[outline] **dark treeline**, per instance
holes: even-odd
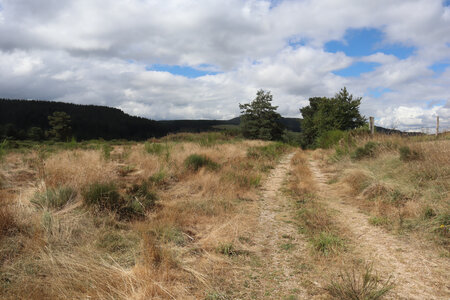
[[[78,140],[102,139],[109,140],[114,139],[143,140],[154,137],[161,137],[170,133],[183,132],[198,132],[215,130],[222,125],[239,125],[240,121],[239,117],[227,121],[215,120],[190,120],[156,121],[129,115],[118,109],[104,106],[90,105],[81,105],[61,102],[30,100],[22,100],[0,99],[0,138],[27,139],[39,140],[47,138],[45,134],[51,129],[48,117],[55,112],[66,112],[70,117],[70,124],[73,136]],[[288,129],[295,132],[300,132],[299,118],[283,118],[279,121]]]

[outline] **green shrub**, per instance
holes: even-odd
[[[71,201],[74,200],[77,194],[75,190],[69,187],[62,187],[54,189],[48,189],[42,193],[36,193],[31,201],[32,203],[41,208],[48,208],[59,209]]]
[[[344,138],[347,135],[345,131],[337,130],[330,130],[332,131],[327,131],[323,133],[316,139],[316,143],[317,147],[325,149],[331,148],[333,146],[339,143],[340,140]]]
[[[405,161],[403,162],[409,161],[418,160],[422,158],[422,154],[415,150],[411,150],[408,146],[403,146],[399,148],[400,160]]]
[[[365,147],[359,147],[352,153],[351,157],[356,160],[358,160],[369,157],[374,157],[376,154],[376,149],[378,145],[376,143],[372,142],[368,142],[363,146]]]
[[[82,194],[84,199],[85,204],[88,206],[94,206],[101,210],[108,210],[115,211],[122,207],[124,203],[124,201],[120,194],[118,193],[116,185],[113,183],[94,183],[85,188]]]
[[[372,272],[372,265],[366,265],[364,269],[361,273],[354,269],[350,272],[346,271],[337,276],[338,280],[333,280],[326,288],[332,297],[339,299],[369,300],[375,300],[380,299],[386,295],[395,285],[392,281],[392,277],[390,277],[385,281],[380,280],[378,276]]]
[[[185,159],[184,163],[186,168],[193,171],[197,171],[201,168],[204,167],[210,170],[215,170],[219,168],[219,165],[215,162],[213,161],[205,155],[192,154]]]

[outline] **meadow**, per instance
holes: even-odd
[[[450,139],[445,134],[437,139],[427,136],[409,137],[351,132],[327,149],[305,150],[282,143],[241,139],[222,133],[214,132],[197,134],[176,134],[144,142],[100,141],[38,144],[22,142],[14,147],[0,147],[0,298],[5,299],[188,299],[374,299],[435,295],[439,298],[448,295],[446,266],[449,258],[449,227]],[[436,266],[430,274],[420,257],[428,257]],[[416,287],[412,288],[407,278],[415,278]]]
[[[79,143],[22,147],[2,153],[0,173],[1,198],[0,217],[0,253],[1,265],[0,294],[3,299],[92,298],[96,299],[203,298],[223,287],[223,282],[232,272],[227,266],[225,247],[242,248],[242,238],[252,229],[245,212],[257,197],[256,191],[277,160],[288,149],[284,144],[234,139],[221,133],[170,135],[162,139],[138,143],[114,144],[103,142]]]

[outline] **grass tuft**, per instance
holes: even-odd
[[[69,187],[61,187],[57,188],[48,188],[45,192],[41,193],[36,193],[31,200],[33,204],[41,208],[54,209],[60,209],[70,202],[74,200],[77,194],[77,193],[73,188]]]
[[[404,161],[405,162],[416,160],[419,160],[423,158],[423,156],[419,151],[412,149],[408,146],[403,146],[399,148],[400,160]]]
[[[360,160],[364,158],[370,157],[374,157],[376,154],[376,149],[378,146],[378,144],[370,141],[365,144],[364,147],[357,147],[355,151],[352,153],[351,158],[355,159],[356,160]]]
[[[355,269],[343,272],[338,276],[338,280],[333,280],[326,288],[330,295],[338,299],[359,300],[378,300],[385,296],[389,291],[393,289],[394,285],[391,277],[384,281],[379,278],[377,274],[374,274],[372,265],[366,265],[363,270],[359,272]]]
[[[188,170],[197,171],[201,168],[205,167],[209,170],[217,170],[220,166],[215,162],[205,155],[192,154],[186,158],[184,162],[185,166]]]
[[[312,244],[315,250],[322,254],[326,256],[330,254],[333,254],[337,252],[345,246],[344,242],[341,238],[330,232],[321,232],[320,234],[313,237],[312,240]]]
[[[108,183],[94,183],[88,186],[83,192],[83,197],[84,201],[87,206],[94,206],[101,210],[111,210],[113,211],[119,209],[122,205],[123,200],[118,192],[115,184],[110,182]]]

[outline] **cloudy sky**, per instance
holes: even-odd
[[[238,103],[250,102],[260,88],[271,91],[282,116],[299,117],[299,108],[307,104],[310,96],[332,96],[344,86],[355,96],[363,96],[362,114],[374,116],[378,125],[403,129],[434,127],[435,115],[440,115],[442,126],[450,129],[450,0],[434,0],[210,0],[0,0],[0,97],[62,101],[83,104],[98,104],[120,108],[130,114],[156,119],[227,119],[239,115]]]

